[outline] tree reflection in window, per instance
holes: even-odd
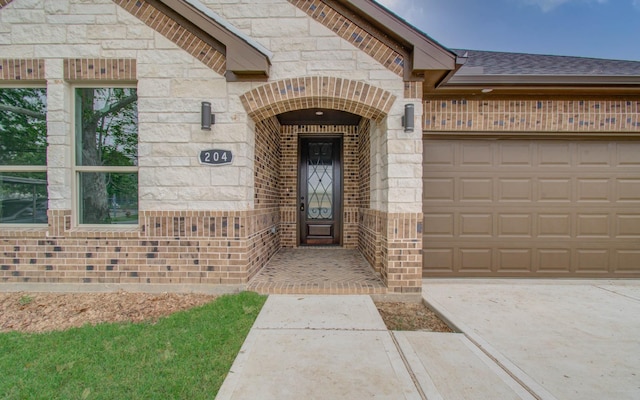
[[[0,223],[19,224],[47,224],[48,196],[46,167],[47,151],[47,127],[46,123],[47,105],[46,88],[0,88]],[[16,171],[14,167],[19,167],[21,171]]]
[[[137,177],[138,156],[137,152],[138,142],[137,91],[133,88],[77,88],[76,92],[76,168],[78,172],[79,202],[79,224],[126,224],[137,223],[138,208],[137,203],[138,182]]]

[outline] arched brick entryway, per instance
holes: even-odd
[[[262,121],[285,112],[309,108],[326,108],[344,111],[359,115],[367,119],[378,121],[382,120],[388,113],[396,99],[394,95],[382,89],[374,87],[364,82],[332,77],[304,77],[300,78],[286,79],[266,84],[243,94],[240,98],[250,117],[257,122]]]
[[[372,208],[370,196],[371,188],[371,134],[380,136],[385,125],[384,121],[396,100],[396,96],[385,90],[373,86],[365,82],[333,77],[308,77],[281,80],[258,87],[240,96],[243,105],[255,123],[255,208],[279,217],[278,246],[267,246],[274,250],[280,247],[297,247],[298,219],[298,137],[313,135],[327,136],[340,135],[343,139],[343,219],[341,247],[360,251],[374,268],[386,279],[387,275],[382,260],[382,224],[381,213]],[[276,117],[280,114],[309,108],[330,109],[348,112],[362,117],[360,125],[281,125]],[[250,277],[261,267],[257,265]]]

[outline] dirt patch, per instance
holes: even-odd
[[[207,303],[215,299],[215,295],[166,293],[158,294],[121,292],[109,293],[20,293],[0,293],[0,332],[17,331],[34,333],[58,330],[63,330],[88,324],[92,325],[108,322],[129,322],[154,321],[161,317]],[[451,332],[450,328],[422,303],[407,303],[385,302],[376,305],[388,329],[393,330],[417,330],[441,332]]]
[[[451,332],[452,331],[437,315],[422,303],[379,302],[376,305],[386,325],[388,330],[413,331]]]
[[[215,299],[214,295],[165,293],[159,294],[120,292],[110,293],[75,293],[71,294],[49,293],[0,293],[0,332],[14,331],[29,332],[41,332],[57,330],[63,330],[73,327],[78,327],[88,324],[96,324],[106,322],[138,322],[157,319],[175,312],[180,311],[204,304]]]

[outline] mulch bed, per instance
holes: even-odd
[[[95,324],[107,322],[130,322],[153,321],[173,313],[199,306],[214,300],[216,295],[164,293],[159,294],[122,292],[104,293],[19,293],[0,293],[0,332],[16,331],[36,333],[80,327],[86,324]],[[415,330],[441,332],[451,332],[450,328],[436,315],[422,303],[409,303],[383,302],[376,305],[388,329],[393,330]]]

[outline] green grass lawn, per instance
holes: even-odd
[[[42,334],[0,333],[0,399],[213,399],[219,389],[266,298],[251,292],[244,292],[236,295],[221,296],[211,303],[191,310],[177,313],[153,323],[128,324],[110,323]]]

